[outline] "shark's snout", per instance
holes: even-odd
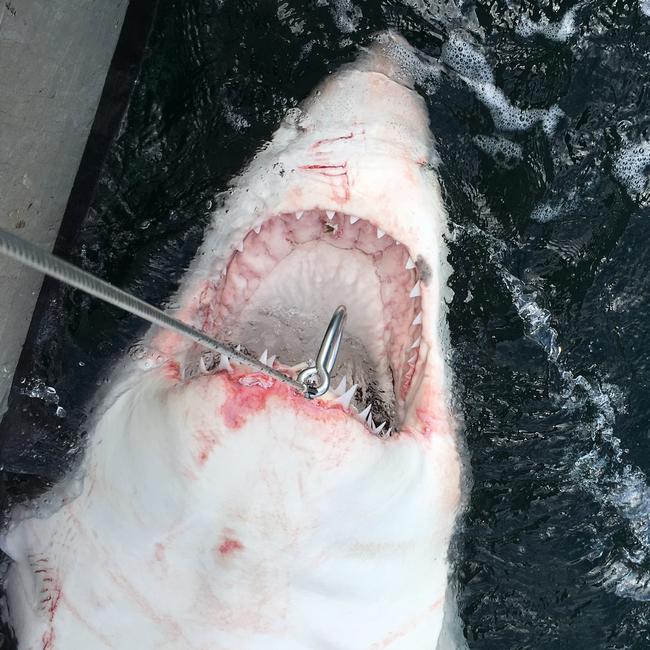
[[[361,55],[354,64],[355,69],[362,71],[379,73],[384,75],[393,81],[410,89],[413,89],[413,75],[414,65],[417,64],[418,56],[416,52],[406,39],[396,32],[389,30],[376,34],[369,46],[363,49]]]

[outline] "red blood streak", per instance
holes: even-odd
[[[307,400],[299,393],[285,384],[273,381],[269,384],[268,377],[261,373],[256,373],[244,375],[227,375],[223,373],[219,376],[225,378],[226,396],[223,404],[220,408],[220,414],[226,425],[231,429],[237,430],[244,426],[250,417],[264,410],[270,397],[275,396],[284,402],[290,404],[297,413],[307,414],[318,421],[332,424],[348,417],[347,413],[341,405],[321,400]],[[260,382],[250,380],[255,376],[259,376]]]
[[[415,365],[409,365],[408,369],[405,373],[402,381],[401,388],[401,396],[404,400],[408,394],[409,389],[415,372]]]
[[[161,543],[156,543],[154,549],[155,547],[155,559],[160,562],[162,562],[165,558],[165,546]]]
[[[226,555],[236,550],[240,550],[244,548],[242,543],[237,540],[233,539],[226,539],[219,547],[219,554]]]
[[[350,181],[348,175],[348,166],[347,162],[340,164],[313,164],[300,166],[300,169],[306,171],[316,171],[327,178],[331,179],[331,190],[333,199],[338,202],[342,203],[350,199]]]
[[[55,634],[53,629],[43,634],[42,641],[42,650],[52,650],[54,646]]]
[[[349,134],[335,138],[326,139],[322,139],[317,141],[312,145],[312,149],[316,149],[321,146],[325,144],[330,144],[336,142],[336,141],[352,139],[354,135],[351,131]]]
[[[311,165],[306,165],[300,166],[300,169],[309,170],[327,170],[336,169],[341,170],[341,174],[329,174],[332,175],[340,175],[345,173],[346,164],[333,164],[329,165],[319,164],[313,164]]]
[[[217,442],[216,436],[209,432],[200,429],[196,431],[195,438],[199,446],[198,458],[197,456],[199,465],[205,464]]]
[[[180,368],[178,363],[173,361],[169,361],[164,364],[164,368],[165,376],[169,379],[176,382],[180,380]]]
[[[424,622],[425,622],[432,612],[442,606],[444,599],[441,598],[437,600],[410,621],[408,621],[399,628],[389,635],[381,642],[371,645],[371,650],[382,648],[386,648],[392,645],[397,641],[404,638],[407,634],[411,632]]]
[[[437,434],[445,434],[449,433],[449,424],[446,417],[440,414],[420,408],[416,410],[418,419],[421,424],[421,432],[426,435]]]
[[[62,591],[61,586],[57,585],[52,589],[52,593],[49,604],[47,608],[49,613],[49,619],[51,623],[53,620],[60,602]]]
[[[221,408],[221,414],[226,425],[232,429],[240,429],[246,422],[250,416],[263,410],[272,391],[264,386],[248,386],[244,388],[237,382],[228,381],[226,384],[228,395],[224,403]]]

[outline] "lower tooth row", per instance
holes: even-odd
[[[342,405],[347,410],[356,411],[356,418],[367,425],[371,432],[380,437],[390,437],[393,428],[386,429],[387,422],[375,423],[372,416],[372,408],[371,403],[360,411],[351,405],[358,388],[358,384],[353,384],[347,389],[347,381],[344,377],[335,389],[331,391],[336,397],[327,401]],[[233,368],[227,355],[216,355],[210,352],[204,352],[197,363],[186,366],[183,373],[183,379],[188,381],[199,374],[211,374],[222,371],[232,372]],[[260,361],[271,368],[276,358],[275,354],[269,358],[267,349],[260,357]]]
[[[372,418],[372,407],[370,403],[361,411],[357,411],[356,417],[361,421],[367,425],[371,432],[381,437],[389,437],[392,432],[391,428],[384,432],[387,423],[385,421],[377,425]],[[347,386],[347,379],[344,377],[336,388],[332,392],[337,396],[332,402],[336,404],[341,404],[344,408],[349,410],[358,386],[357,384],[352,384],[350,388],[346,390]]]

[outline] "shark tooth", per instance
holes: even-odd
[[[273,365],[277,357],[277,355],[273,355],[269,357],[268,356],[268,361],[267,365],[270,367],[273,367]]]
[[[417,282],[414,286],[409,294],[409,298],[414,298],[420,296],[421,294],[420,282]]]
[[[328,220],[332,220],[334,218],[335,212],[331,210],[326,210],[326,215]]]
[[[224,354],[221,354],[218,366],[217,371],[225,370],[230,373],[233,370],[229,360],[228,356]]]
[[[253,229],[256,234],[259,234],[261,230],[261,225],[259,224],[255,226],[254,225]]]
[[[341,404],[344,408],[348,409],[357,389],[357,385],[353,384],[350,388],[335,400],[334,399],[334,403]]]
[[[379,425],[374,427],[374,433],[378,435],[382,435],[381,434],[386,425],[386,420]]]
[[[405,265],[405,268],[408,270],[413,269],[415,268],[415,264],[412,258],[409,256]]]
[[[351,226],[359,220],[359,217],[353,216],[350,216],[349,218]]]
[[[423,324],[422,323],[422,312],[420,311],[411,324],[411,326],[415,326]]]
[[[339,383],[336,388],[333,389],[334,394],[335,394],[340,397],[344,393],[345,393],[347,386],[347,381],[346,377],[343,377]]]
[[[198,370],[196,365],[192,364],[187,366],[183,368],[182,372],[182,376],[183,380],[189,380],[193,378],[197,374],[197,370]]]
[[[409,349],[414,349],[418,348],[421,342],[421,337],[418,337],[411,345]]]
[[[366,406],[366,407],[363,411],[359,412],[359,416],[361,420],[366,421],[371,411],[371,404],[370,404]]]
[[[213,353],[209,352],[204,352],[200,357],[199,362],[199,366],[200,370],[203,374],[207,374],[211,372],[214,368],[215,364],[215,357]]]
[[[296,220],[300,220],[302,217],[304,213],[304,211],[297,211],[295,214],[295,216]]]
[[[385,234],[385,231],[377,227],[376,232],[377,239],[381,239]]]
[[[267,365],[268,365],[268,351],[266,348],[263,353],[260,355],[259,360],[262,364]]]

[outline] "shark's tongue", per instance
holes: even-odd
[[[348,315],[340,352],[332,378],[334,386],[345,376],[348,384],[359,386],[354,402],[359,406],[370,402],[394,423],[401,401],[408,391],[418,354],[421,317],[418,272],[405,247],[367,221],[329,211],[314,210],[275,216],[248,233],[233,254],[219,287],[217,305],[213,305],[214,323],[221,336],[244,346],[249,352],[259,354],[266,350],[287,366],[313,359],[319,348],[325,327],[338,304],[346,305]]]

